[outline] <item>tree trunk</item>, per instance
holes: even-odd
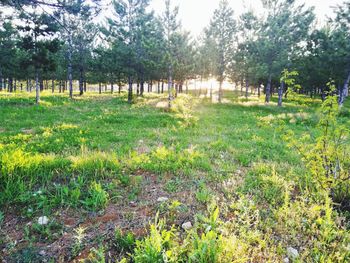
[[[131,104],[133,99],[133,94],[132,79],[130,75],[128,78],[129,89],[128,87],[128,103]]]
[[[342,106],[344,102],[346,97],[348,97],[349,91],[350,74],[350,71],[345,81],[341,91],[340,93],[339,100],[339,105],[341,105]]]
[[[69,96],[72,100],[73,96],[73,87],[72,64],[72,41],[71,36],[69,36],[69,40],[68,55],[68,70],[67,68],[68,73],[69,89]]]
[[[52,79],[52,93],[54,93],[55,88],[54,79]]]
[[[3,80],[2,69],[0,65],[0,91],[4,90],[3,89]]]
[[[143,78],[141,78],[140,87],[140,93],[139,91],[141,97],[142,96],[144,95],[144,83],[145,83]],[[149,92],[149,87],[148,90]]]
[[[325,88],[321,88],[321,100],[324,101],[325,101],[326,97],[326,95],[324,89]]]
[[[115,93],[114,92],[114,84],[112,80],[111,82],[111,94]]]
[[[40,91],[39,76],[38,69],[36,69],[35,76],[35,81],[36,97],[36,104],[39,104],[40,100]]]
[[[157,93],[160,94],[160,79],[157,84]]]
[[[171,108],[172,104],[172,87],[173,83],[172,78],[172,68],[173,67],[169,66],[168,71],[168,108]]]
[[[270,74],[268,78],[268,82],[267,84],[265,94],[266,92],[265,102],[268,103],[270,102],[271,96],[271,85],[272,77]]]
[[[99,94],[103,93],[102,92],[102,85],[100,81],[99,83]]]
[[[83,80],[84,90],[85,94],[87,91],[87,83],[85,79],[85,75],[84,77],[84,82]]]
[[[8,80],[8,91],[12,93],[13,91],[13,79],[11,76]]]
[[[281,81],[280,86],[278,90],[278,106],[281,107],[282,105],[282,101],[284,89],[284,85],[285,85],[284,81]]]
[[[219,91],[218,102],[221,103],[222,101],[222,89],[223,81],[221,78],[219,85]]]
[[[164,92],[164,80],[162,80],[161,91],[162,95]]]
[[[177,98],[178,94],[178,90],[179,86],[176,82],[175,87],[175,98]]]
[[[44,89],[44,85],[43,80],[41,75],[40,77],[40,82],[39,80],[40,84],[40,91],[43,91]]]
[[[122,86],[120,82],[118,84],[118,92],[120,95],[122,87]]]
[[[248,100],[249,90],[249,82],[247,78],[245,82],[247,83],[245,83],[246,85],[245,96]]]
[[[83,69],[81,68],[80,67],[79,74],[80,72],[79,77],[79,92],[80,96],[84,94],[83,83]]]
[[[20,83],[20,90],[23,91],[23,83]]]
[[[16,93],[17,87],[17,79],[14,79],[14,90]]]

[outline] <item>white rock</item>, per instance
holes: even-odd
[[[185,230],[188,230],[192,228],[192,223],[190,222],[186,222],[182,224],[182,228]]]
[[[169,200],[167,197],[159,197],[157,200],[157,202],[165,202]]]
[[[283,263],[289,263],[290,262],[288,257],[287,257],[283,259]]]
[[[299,253],[298,250],[292,247],[288,247],[287,250],[287,254],[291,259],[295,259],[299,257]]]
[[[41,225],[47,225],[49,221],[47,217],[45,216],[41,216],[43,217],[39,217],[38,220],[38,224]]]

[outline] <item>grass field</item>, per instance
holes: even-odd
[[[218,104],[188,95],[181,95],[175,100],[173,110],[169,112],[162,107],[167,99],[161,95],[149,95],[137,99],[133,105],[128,105],[126,96],[89,94],[70,100],[64,95],[43,93],[41,106],[34,105],[32,95],[0,93],[0,258],[5,262],[77,262],[85,260],[91,262],[120,261],[129,262],[283,262],[345,262],[350,260],[350,239],[346,214],[336,210],[328,198],[320,196],[315,188],[315,182],[297,151],[289,146],[286,136],[292,130],[297,141],[305,133],[317,136],[321,101],[302,97],[284,102],[284,107],[277,107],[274,102],[267,106],[258,97],[242,98],[239,92],[226,91],[224,104]],[[340,123],[350,126],[350,105],[346,103],[338,119]],[[42,223],[44,216],[49,222]]]

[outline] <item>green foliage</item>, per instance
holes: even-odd
[[[108,177],[114,177],[119,173],[121,168],[117,158],[114,154],[110,153],[109,154],[101,152],[87,152],[80,156],[71,158],[72,162],[72,169],[73,173],[79,174],[86,178],[97,179],[97,178],[104,179]]]
[[[349,133],[349,129],[338,122],[339,109],[336,95],[334,95],[335,87],[333,83],[329,83],[330,90],[327,97],[322,104],[320,120],[318,125],[319,133],[316,137],[311,139],[310,134],[306,134],[302,140],[296,139],[292,132],[289,134],[290,146],[296,148],[303,158],[303,160],[313,178],[319,184],[317,185],[321,190],[329,191],[335,202],[342,202],[349,198],[348,191],[349,186],[348,181],[350,164],[348,139]]]
[[[205,203],[209,202],[212,196],[212,194],[210,190],[207,187],[204,182],[200,182],[198,191],[196,193],[196,199],[200,202]]]
[[[196,236],[192,242],[193,246],[192,250],[189,255],[189,262],[204,262],[202,263],[218,262],[218,258],[223,249],[222,238],[221,236],[220,236],[215,232],[211,230],[209,232],[205,233],[203,233],[200,237]]]
[[[144,239],[140,241],[136,241],[136,246],[132,258],[134,262],[139,263],[153,263],[160,262],[158,263],[167,262],[176,262],[176,256],[179,251],[176,251],[174,246],[176,243],[175,229],[171,228],[170,230],[166,230],[164,221],[161,220],[150,226],[150,232],[149,236]]]
[[[126,165],[133,169],[143,169],[149,171],[158,173],[173,172],[182,171],[185,175],[189,174],[192,169],[208,169],[208,166],[204,159],[202,154],[191,148],[180,151],[170,148],[170,149],[163,146],[157,148],[149,154],[142,154],[132,153],[131,158],[126,160]]]
[[[286,93],[292,101],[297,99],[298,98],[297,93],[301,88],[302,87],[294,82],[296,82],[295,77],[299,76],[299,73],[296,71],[289,71],[286,69],[284,69],[281,74],[280,82],[282,83],[283,82],[287,86],[287,90]]]
[[[109,199],[109,194],[103,189],[101,184],[96,182],[92,182],[88,190],[88,194],[83,203],[85,207],[94,211],[97,211],[103,209],[107,206]]]
[[[147,101],[155,98],[145,96],[142,106],[138,105],[129,108],[120,96],[113,95],[113,100],[103,96],[97,100],[95,95],[71,102],[61,97],[43,96],[43,101],[51,102],[33,110],[29,97],[14,100],[26,106],[14,108],[12,99],[0,99],[3,108],[7,115],[0,115],[0,120],[4,131],[0,130],[0,142],[1,178],[6,184],[0,184],[1,210],[8,213],[10,207],[17,211],[23,219],[33,221],[41,213],[53,217],[62,210],[82,213],[82,218],[97,214],[86,212],[103,210],[106,206],[119,207],[129,206],[127,211],[122,211],[124,220],[132,221],[138,220],[137,213],[147,206],[147,213],[158,209],[161,216],[167,218],[167,223],[157,223],[147,235],[138,240],[129,232],[116,230],[107,241],[103,236],[93,240],[74,231],[70,252],[73,257],[91,246],[104,248],[91,253],[90,260],[111,261],[125,257],[125,262],[183,262],[280,262],[287,257],[287,248],[291,246],[298,250],[300,262],[316,261],[342,262],[350,260],[348,251],[349,235],[344,219],[319,185],[294,148],[287,149],[287,139],[279,137],[285,129],[293,131],[294,136],[303,147],[314,150],[314,139],[322,135],[323,124],[316,125],[319,117],[315,112],[319,100],[312,101],[299,94],[300,103],[291,102],[280,108],[258,104],[250,105],[238,99],[239,93],[228,92],[229,103],[221,105],[204,102],[190,112],[199,120],[195,125],[180,127],[179,118],[172,112],[166,112],[150,107]],[[28,145],[33,140],[45,140],[42,127],[56,127],[62,123],[73,123],[72,119],[76,120],[77,130],[84,130],[80,147],[68,143],[66,150],[41,153],[37,147],[29,151]],[[19,225],[19,230],[25,232],[25,241],[36,246],[39,240],[52,243],[63,231],[54,227],[36,229]],[[142,199],[153,185],[148,184],[157,184],[169,192],[171,200],[158,205],[154,200]],[[10,240],[5,236],[1,241],[7,253],[22,253],[14,240]],[[347,115],[333,114],[338,127],[349,124]],[[193,224],[192,229],[185,231],[179,227],[185,218]],[[196,182],[201,182],[196,190],[187,198],[186,194],[196,188]],[[8,120],[12,111],[19,118]],[[312,131],[312,136],[303,138],[302,134]],[[63,138],[71,136],[71,132],[59,134]],[[339,149],[345,149],[348,145],[345,140]],[[341,111],[348,110],[346,103]],[[169,227],[173,222],[177,227]],[[129,200],[135,201],[128,206]],[[23,131],[22,127],[31,127]]]
[[[122,253],[128,252],[126,253],[132,252],[132,251],[134,248],[136,240],[132,232],[123,233],[121,229],[116,228],[114,234],[114,240],[113,242],[116,249]]]
[[[75,233],[73,237],[74,237],[74,243],[72,247],[72,254],[75,256],[77,256],[83,248],[84,246],[85,230],[87,229],[80,227],[74,230]]]
[[[89,263],[102,263],[106,262],[105,252],[105,248],[102,246],[100,246],[100,247],[96,249],[97,248],[92,248],[87,259],[85,260],[84,261],[84,262]]]
[[[37,223],[32,224],[34,225],[29,226],[25,232],[26,238],[28,241],[47,242],[51,242],[54,240],[58,239],[63,233],[63,226],[56,221],[51,219],[47,225],[41,225]]]
[[[0,230],[3,223],[5,216],[3,212],[1,210],[0,213]]]
[[[288,190],[288,183],[280,175],[276,173],[275,167],[270,165],[262,164],[256,164],[252,170],[248,173],[245,179],[242,189],[244,193],[248,193],[252,194],[257,201],[262,200],[274,206],[283,204],[284,199],[286,194]]]

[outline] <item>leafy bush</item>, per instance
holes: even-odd
[[[178,249],[178,244],[176,241],[175,234],[176,232],[174,228],[167,230],[164,227],[166,222],[162,221],[156,222],[155,224],[150,226],[150,233],[147,237],[142,240],[136,241],[136,246],[132,258],[135,263],[155,263],[172,262],[176,262],[177,256],[179,252]]]
[[[109,197],[108,192],[104,191],[100,183],[92,182],[88,190],[88,195],[86,198],[83,202],[86,208],[95,211],[105,208],[107,206]]]
[[[114,237],[114,245],[119,252],[120,250],[120,253],[123,253],[128,252],[126,253],[132,252],[133,248],[134,250],[136,240],[132,232],[128,232],[124,234],[120,229],[116,228],[115,230]]]
[[[338,122],[339,108],[337,98],[335,94],[335,87],[333,83],[329,83],[330,90],[326,99],[322,104],[321,111],[321,117],[318,125],[319,133],[314,138],[313,134],[305,134],[301,139],[296,137],[290,130],[286,138],[289,142],[289,146],[298,150],[308,170],[316,184],[317,189],[321,191],[328,191],[335,202],[343,203],[350,199],[350,148],[349,144],[350,130]]]
[[[288,187],[288,183],[281,176],[277,174],[274,167],[270,165],[262,164],[256,164],[253,168],[247,175],[245,179],[244,184],[242,188],[243,193],[248,193],[253,194],[256,200],[258,201],[262,200],[267,202],[271,205],[280,205],[283,203]]]

